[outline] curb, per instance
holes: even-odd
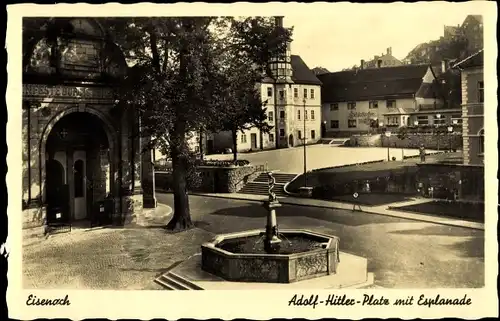
[[[459,219],[454,220],[451,218],[441,218],[448,221],[436,221],[431,218],[438,218],[438,216],[428,214],[413,212],[404,212],[420,217],[409,217],[397,214],[398,210],[393,213],[382,213],[363,209],[361,210],[356,210],[356,212],[385,216],[394,217],[415,221],[423,222],[456,227],[465,228],[484,231],[484,225],[480,227],[466,225],[454,223],[453,221],[462,221]],[[287,201],[286,198],[278,197],[279,202],[283,204],[289,205],[330,209],[337,209],[341,210],[352,211],[352,209],[333,205],[303,204]],[[230,199],[251,202],[262,202],[266,199],[259,200],[236,196],[209,195],[203,194],[190,194],[190,195],[219,198],[226,199]],[[353,203],[343,203],[350,207]],[[474,222],[465,221],[469,224]],[[475,224],[481,224],[480,222]]]

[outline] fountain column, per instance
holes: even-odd
[[[268,200],[264,202],[264,206],[268,212],[267,217],[267,221],[265,237],[264,242],[266,251],[271,252],[275,252],[279,250],[281,240],[279,239],[278,234],[278,228],[276,216],[276,208],[280,207],[281,205],[277,199],[276,195],[273,191],[276,181],[273,175],[273,171],[267,172],[268,178],[268,192],[269,196]]]

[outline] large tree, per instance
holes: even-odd
[[[167,228],[173,230],[182,230],[192,227],[188,197],[188,175],[193,166],[192,157],[187,141],[191,135],[207,130],[220,129],[227,125],[227,118],[249,123],[262,120],[262,102],[256,100],[255,91],[250,90],[262,76],[270,71],[267,67],[270,58],[280,49],[284,41],[277,36],[289,37],[289,33],[275,29],[269,18],[251,18],[241,19],[206,17],[117,18],[104,20],[106,27],[129,59],[135,63],[122,85],[121,99],[124,106],[136,109],[141,116],[141,135],[153,138],[151,145],[160,145],[172,160],[174,205],[174,215]],[[256,112],[259,104],[261,113]]]
[[[272,19],[259,17],[251,17],[243,19],[231,19],[228,28],[226,36],[219,49],[219,55],[221,67],[225,76],[225,110],[221,125],[220,130],[231,131],[233,160],[237,161],[237,150],[238,146],[237,133],[242,133],[253,127],[259,129],[262,149],[262,133],[269,133],[272,128],[267,122],[266,101],[262,101],[260,83],[265,76],[272,76],[269,67],[270,59],[284,53],[286,49],[286,43],[290,40],[291,30],[277,27]]]

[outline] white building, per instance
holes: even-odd
[[[403,66],[356,70],[324,74],[317,76],[323,84],[322,93],[322,119],[325,127],[327,136],[347,136],[358,133],[365,133],[378,126],[390,127],[411,126],[417,121],[422,125],[435,123],[432,118],[439,113],[443,105],[442,94],[432,69],[427,65],[403,65]]]
[[[237,134],[237,151],[243,151],[290,147],[303,144],[305,139],[306,144],[315,143],[321,138],[321,82],[299,55],[292,55],[289,44],[284,58],[272,60],[271,67],[273,78],[265,78],[260,87],[263,102],[267,100],[266,106],[269,125],[273,127],[271,133],[262,133],[256,127]],[[207,149],[208,153],[232,147],[231,132],[221,132],[209,136],[207,142]],[[282,27],[282,17],[276,17],[276,24]]]

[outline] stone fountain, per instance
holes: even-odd
[[[268,171],[268,198],[263,205],[267,212],[267,223],[265,229],[251,230],[233,233],[218,235],[211,241],[201,245],[201,260],[199,255],[194,256],[155,280],[168,289],[243,289],[251,284],[259,283],[259,288],[275,288],[280,285],[295,284],[315,288],[337,288],[370,283],[370,277],[367,271],[367,263],[366,259],[339,251],[339,237],[302,229],[278,229],[276,211],[281,205],[273,190],[276,182],[272,171]],[[345,267],[342,274],[338,268],[341,256]]]

